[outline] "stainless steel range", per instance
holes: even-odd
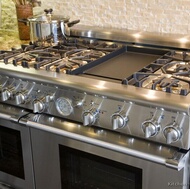
[[[22,45],[21,49],[13,49],[9,51],[0,50],[0,103],[2,108],[0,115],[1,119],[11,122],[0,126],[16,124],[27,129],[29,133],[30,143],[27,148],[31,148],[33,166],[29,169],[34,178],[31,188],[42,189],[73,189],[78,188],[83,189],[87,188],[112,189],[120,188],[143,189],[189,188],[189,156],[190,140],[189,125],[190,81],[189,77],[190,57],[187,46],[177,43],[168,42],[165,40],[157,42],[155,38],[145,37],[141,40],[129,37],[135,34],[124,31],[93,30],[78,26],[71,29],[71,36],[58,45],[49,47],[41,47],[33,45]],[[3,171],[0,165],[0,181],[15,188],[26,188],[24,184],[15,184],[16,175],[12,178],[10,172]],[[8,113],[14,108],[14,115]],[[7,158],[0,157],[0,161]],[[22,177],[23,183],[26,178]],[[0,134],[0,144],[2,143]],[[7,179],[7,174],[11,179]]]

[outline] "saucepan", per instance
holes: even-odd
[[[24,22],[28,24],[29,24],[30,30],[30,39],[31,43],[36,45],[39,46],[53,46],[64,41],[69,35],[70,37],[70,27],[80,22],[80,20],[68,21],[71,19],[68,17],[64,17],[60,15],[54,15],[52,9],[44,9],[44,14],[40,15],[33,16],[26,19],[19,19],[20,22]]]

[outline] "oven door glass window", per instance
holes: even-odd
[[[141,169],[130,166],[110,160],[94,155],[74,149],[72,149],[61,145],[59,146],[60,154],[61,180],[62,184],[62,189],[142,189],[142,171]]]
[[[23,160],[22,149],[20,132],[19,131],[4,127],[0,125],[0,171],[4,172],[11,175],[24,179],[24,169]]]

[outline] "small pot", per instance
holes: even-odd
[[[70,30],[69,28],[76,24],[80,22],[80,20],[77,20],[70,22],[69,21],[70,18],[52,14],[53,10],[51,9],[47,10],[47,9],[44,10],[45,14],[36,16],[30,17],[26,19],[20,19],[20,21],[29,24],[30,30],[30,42],[38,46],[52,46],[56,45],[61,42],[70,35]]]

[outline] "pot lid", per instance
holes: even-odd
[[[70,17],[66,16],[66,17],[62,15],[54,15],[53,13],[53,9],[45,9],[44,12],[44,14],[39,15],[35,15],[31,17],[28,18],[29,21],[38,22],[48,23],[55,22],[53,23],[63,21],[65,23],[69,22]]]

